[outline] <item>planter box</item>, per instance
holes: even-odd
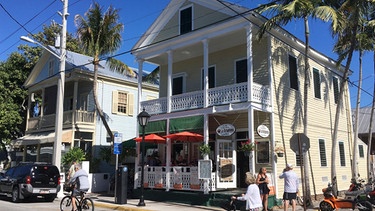
[[[182,189],[182,184],[175,184],[173,185],[174,189]]]
[[[157,188],[163,188],[164,187],[163,184],[158,183],[157,185],[156,183],[154,187]]]
[[[193,189],[200,189],[200,185],[198,184],[190,184],[190,188]]]

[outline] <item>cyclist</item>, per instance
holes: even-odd
[[[69,184],[74,186],[72,193],[72,196],[76,196],[72,197],[72,202],[73,210],[76,211],[77,209],[75,200],[75,197],[81,195],[80,194],[80,192],[84,192],[88,191],[90,186],[89,185],[88,175],[86,171],[82,169],[81,164],[77,163],[76,163],[74,167],[75,167],[75,172],[72,178],[70,178],[69,183]]]

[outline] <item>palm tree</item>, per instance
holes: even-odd
[[[110,66],[112,70],[133,75],[131,69],[126,65],[110,57],[115,51],[119,49],[122,40],[121,33],[123,30],[123,24],[118,22],[119,18],[118,10],[114,9],[111,5],[105,13],[98,3],[94,3],[85,14],[87,19],[79,15],[75,16],[74,20],[77,30],[78,38],[82,47],[86,54],[93,57],[94,70],[93,93],[96,109],[112,141],[113,139],[113,134],[109,126],[105,115],[101,108],[97,94],[97,85],[99,62],[102,57],[109,57]]]
[[[303,108],[303,117],[304,133],[307,137],[308,130],[307,129],[308,115],[307,111],[308,105],[308,92],[310,85],[310,75],[309,52],[310,52],[309,39],[310,34],[309,27],[308,19],[310,16],[314,17],[319,18],[325,21],[329,20],[333,20],[333,24],[337,24],[336,12],[330,7],[325,5],[320,5],[321,1],[301,0],[280,0],[260,7],[257,11],[261,13],[268,12],[275,15],[265,22],[260,28],[258,35],[258,39],[261,39],[265,32],[270,30],[274,27],[280,25],[286,25],[290,22],[295,19],[303,19],[304,23],[305,35],[305,41],[304,64],[305,64],[304,73],[305,78],[304,83],[304,89],[303,93],[304,97]],[[304,178],[306,185],[306,191],[304,194],[305,199],[308,204],[311,200],[310,196],[309,183],[309,177]],[[304,172],[305,175],[309,175],[308,170],[308,158],[307,153],[304,153],[303,160],[304,160],[303,164],[305,165]]]

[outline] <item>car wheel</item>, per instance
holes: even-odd
[[[45,196],[45,201],[49,202],[53,202],[57,195],[56,194],[52,194],[52,195]]]
[[[12,202],[19,202],[20,197],[19,196],[20,192],[19,194],[19,189],[17,186],[13,188],[12,195]]]

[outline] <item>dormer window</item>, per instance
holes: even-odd
[[[192,25],[193,21],[192,11],[192,7],[191,6],[184,9],[180,10],[180,34],[184,34],[192,31],[193,27]]]

